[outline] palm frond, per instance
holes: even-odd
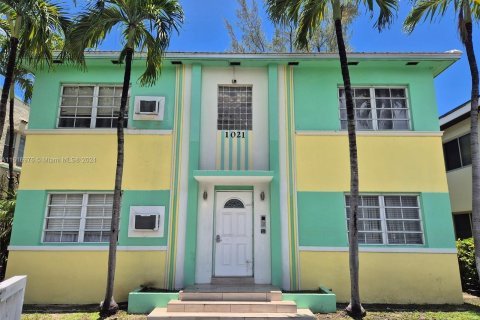
[[[297,23],[297,29],[296,46],[302,49],[307,49],[310,37],[311,39],[320,24],[326,17],[328,9],[327,2],[325,1],[312,0],[304,1],[304,6],[301,10]]]
[[[267,10],[267,14],[274,24],[287,25],[291,22],[295,24],[298,22],[300,12],[304,5],[304,0],[266,0],[265,5]]]
[[[437,15],[443,16],[445,12],[452,0],[421,0],[415,2],[413,7],[404,22],[403,28],[407,33],[411,33],[415,28],[417,24],[421,21],[425,21],[429,18],[431,22]]]
[[[375,0],[375,3],[371,0],[362,0],[366,6],[373,16],[375,9],[375,5],[379,8],[379,13],[374,25],[379,31],[386,27],[390,26],[397,14],[399,7],[398,0]]]

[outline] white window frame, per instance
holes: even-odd
[[[426,246],[426,245],[422,213],[421,199],[419,194],[386,194],[362,193],[358,196],[373,196],[378,197],[379,201],[380,218],[382,235],[382,243],[359,243],[359,245],[364,246]],[[409,231],[389,232],[387,227],[386,208],[384,197],[388,197],[389,196],[399,196],[397,197],[406,196],[413,196],[417,197],[418,210],[419,214],[419,219],[387,219],[390,220],[413,221],[419,221],[421,231],[419,232]],[[388,241],[388,233],[413,233],[417,234],[421,233],[422,237],[422,244],[416,244],[396,243],[390,244]],[[344,193],[344,209],[346,222],[347,239],[349,232],[349,220],[347,216],[347,208],[346,197],[351,195],[348,193]]]
[[[44,216],[44,221],[42,231],[41,243],[44,244],[54,245],[57,244],[81,244],[85,243],[90,244],[108,244],[108,242],[84,242],[84,237],[85,231],[90,231],[85,229],[87,217],[88,196],[93,194],[112,195],[114,194],[111,192],[78,192],[70,191],[68,192],[49,192],[47,197],[47,201]],[[69,194],[82,194],[82,205],[80,219],[80,223],[78,233],[78,241],[74,242],[55,242],[45,241],[45,235],[48,218],[48,212],[50,204],[51,196],[56,194],[62,194],[60,195]],[[63,231],[62,229],[58,231]]]
[[[444,157],[445,159],[444,146],[444,145],[455,140],[456,140],[457,144],[457,147],[459,151],[460,161],[461,166],[457,168],[451,169],[447,169],[446,166],[446,161],[445,164],[445,169],[448,173],[449,172],[461,169],[466,167],[470,167],[472,165],[471,163],[466,165],[463,164],[462,150],[460,144],[460,138],[461,138],[472,133],[468,132],[465,132],[467,133],[460,134],[445,141],[442,141],[442,149]]]
[[[165,96],[135,96],[134,108],[135,110],[133,117],[133,120],[163,120],[164,118],[165,100]],[[156,102],[156,112],[140,112],[140,105],[141,101],[152,101]]]
[[[369,89],[370,93],[370,99],[372,114],[372,129],[362,129],[358,131],[386,131],[390,132],[395,131],[409,131],[413,130],[409,99],[409,90],[408,86],[390,86],[386,85],[364,86],[362,85],[356,86],[351,85],[351,89]],[[386,129],[379,130],[378,127],[377,113],[376,102],[375,89],[405,89],[405,96],[406,106],[408,121],[408,129],[402,130],[384,130]],[[340,107],[340,89],[345,89],[343,85],[337,86],[338,115],[340,122],[340,131],[345,131],[348,129],[341,129],[341,122],[342,121]],[[358,119],[355,120],[358,121]]]
[[[80,130],[84,129],[107,130],[115,129],[116,127],[109,128],[103,127],[96,128],[97,113],[99,93],[99,87],[121,87],[124,85],[120,83],[63,83],[60,87],[59,99],[58,106],[56,126],[57,129]],[[90,127],[59,127],[60,117],[61,112],[62,104],[63,91],[64,87],[83,87],[81,86],[94,87],[93,100],[91,108],[92,110]],[[126,107],[127,126],[128,128],[128,118],[131,94],[130,93],[131,88],[129,88]]]

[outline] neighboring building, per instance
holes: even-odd
[[[30,108],[28,105],[19,99],[15,98],[14,105],[14,132],[15,130],[13,145],[14,143],[14,171],[19,174],[22,166],[26,135],[25,136],[25,131],[28,127],[28,123]],[[2,155],[0,163],[0,178],[3,183],[6,183],[8,172],[8,147],[10,143],[9,140],[9,103],[8,101],[4,129],[0,141],[0,151]]]
[[[141,53],[134,59],[130,91],[119,243],[114,299],[126,302],[128,293],[141,285],[165,288],[182,288],[193,284],[210,283],[220,277],[236,277],[259,284],[271,284],[285,290],[309,290],[324,286],[332,289],[341,303],[350,300],[347,219],[349,183],[349,153],[341,73],[337,54],[267,54],[167,53],[159,81],[153,87],[140,87],[137,80],[145,65]],[[434,78],[461,57],[459,53],[353,53],[349,55],[357,111],[361,201],[360,220],[360,289],[364,303],[463,303],[460,282],[434,86]],[[88,52],[86,73],[67,65],[58,65],[54,73],[38,70],[33,101],[21,183],[19,188],[7,274],[28,274],[26,304],[75,304],[96,303],[103,298],[106,277],[108,241],[116,156],[116,124],[124,66],[117,63],[118,52]]]
[[[443,145],[445,161],[445,165],[447,172],[447,176],[456,238],[468,238],[472,236],[472,221],[471,217],[472,207],[472,176],[471,159],[470,136],[470,116],[471,104],[469,101],[440,116],[440,128],[444,131],[443,140]]]

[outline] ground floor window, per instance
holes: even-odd
[[[471,213],[463,213],[459,214],[453,214],[453,218],[455,230],[455,235],[456,239],[464,239],[472,237],[472,232]]]
[[[109,238],[112,212],[113,198],[113,194],[95,193],[51,193],[48,197],[43,236],[43,242],[67,242],[71,243],[96,242],[108,242]]]
[[[365,244],[411,245],[424,243],[418,195],[361,195],[359,201],[358,219],[359,221],[359,244]],[[346,194],[345,198],[347,222],[347,231],[350,212],[350,196]]]

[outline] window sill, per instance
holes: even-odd
[[[439,131],[417,131],[407,130],[405,131],[357,131],[356,134],[358,136],[409,136],[432,137],[439,137],[443,136],[443,132]],[[345,130],[336,131],[328,130],[296,130],[296,134],[300,136],[347,136],[348,132]]]

